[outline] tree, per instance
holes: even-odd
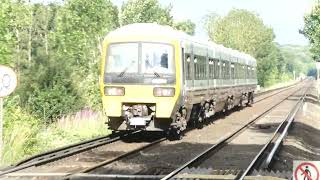
[[[320,35],[319,37],[320,31],[320,4],[318,3],[312,10],[310,14],[307,14],[304,18],[304,22],[305,24],[303,30],[299,32],[303,34],[309,39],[311,46],[310,52],[311,51],[312,52],[312,56],[315,60],[319,61],[320,57]]]
[[[173,22],[173,18],[170,13],[171,13],[171,6],[166,7],[162,7],[158,1],[156,0],[128,0],[127,2],[123,3],[121,9],[120,22],[121,26],[133,23],[151,23],[155,22],[162,25],[167,25],[172,26]]]
[[[7,50],[14,54],[7,58],[13,61],[12,62],[21,75],[19,79],[21,83],[16,91],[20,96],[21,104],[39,117],[47,121],[55,119],[62,115],[72,113],[86,106],[98,108],[100,99],[99,95],[98,80],[99,64],[101,55],[100,46],[106,33],[119,26],[118,17],[118,9],[108,0],[87,1],[83,0],[67,0],[63,5],[53,4],[46,5],[42,4],[35,4],[22,1],[18,1],[14,2],[8,1],[8,9],[4,14],[13,21],[6,25],[0,26],[0,32],[2,27],[7,27],[6,34],[11,36],[12,46]],[[0,13],[6,8],[1,8]],[[0,56],[5,54],[0,51]]]
[[[13,65],[12,56],[14,49],[14,39],[13,34],[10,30],[11,27],[10,22],[11,16],[10,12],[12,8],[11,4],[9,0],[1,0],[0,7],[0,54],[0,64],[10,65],[12,66]]]
[[[264,25],[262,20],[256,15],[246,10],[233,9],[224,17],[220,17],[215,14],[209,15],[207,20],[206,27],[209,37],[216,42],[222,44],[227,47],[229,47],[243,51],[254,56],[257,56],[257,53],[263,53],[260,55],[265,55],[262,51],[258,51],[258,47],[263,45],[272,43],[274,36],[272,29]]]
[[[290,45],[279,45],[280,50],[283,55],[284,60],[283,65],[285,65],[285,71],[293,76],[293,72],[294,70],[297,76],[301,73],[307,75],[309,71],[315,68],[315,63],[312,59],[312,56],[310,52],[310,47],[306,46]]]
[[[277,73],[277,61],[281,55],[277,53],[277,49],[276,45],[273,41],[275,36],[272,29],[266,26],[260,18],[256,15],[246,10],[233,9],[225,17],[221,17],[216,14],[209,14],[206,19],[205,27],[207,31],[210,38],[211,39],[216,42],[230,48],[236,49],[251,55],[257,59],[258,83],[263,86],[272,84],[273,83]]]
[[[195,27],[196,27],[195,23],[194,23],[190,20],[189,19],[187,20],[174,23],[174,25],[173,25],[175,29],[183,31],[190,35],[194,35],[195,31]]]
[[[53,36],[54,40],[55,48],[54,47],[55,60],[61,64],[66,68],[70,68],[65,72],[70,72],[70,76],[68,78],[72,79],[72,85],[78,92],[84,100],[84,106],[94,107],[97,108],[100,102],[98,83],[99,64],[101,57],[101,46],[104,36],[110,31],[119,26],[118,17],[118,12],[117,7],[107,0],[85,1],[87,0],[68,0],[58,13],[56,29]]]

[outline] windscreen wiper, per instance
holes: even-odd
[[[119,77],[123,77],[123,76],[125,73],[129,68],[135,61],[133,59],[130,64],[117,76]]]
[[[155,70],[154,73],[154,75],[159,78],[160,77],[162,77],[158,74],[160,73],[157,73]]]
[[[159,78],[160,77],[162,76],[158,75],[160,74],[155,71],[153,71],[154,75]],[[153,68],[153,67],[147,59],[145,62],[149,65],[147,66],[149,66]]]

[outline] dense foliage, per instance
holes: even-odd
[[[104,37],[108,32],[122,25],[138,22],[155,22],[175,27],[171,12],[171,7],[162,7],[157,0],[131,0],[122,5],[121,11],[109,0],[97,0],[93,1],[79,0],[67,0],[61,3],[42,4],[19,0],[0,0],[0,64],[8,65],[14,68],[18,75],[19,85],[15,93],[6,99],[5,106],[5,150],[4,154],[13,161],[24,156],[44,149],[34,148],[39,145],[38,134],[42,132],[44,127],[48,127],[66,115],[74,113],[86,108],[99,112],[101,107],[100,101],[98,83],[99,66],[101,57],[101,44]],[[178,22],[177,29],[185,30],[189,33],[194,32],[195,25],[190,21]],[[13,154],[9,149],[14,147],[21,150]],[[17,141],[18,137],[22,141]]]
[[[312,52],[312,56],[314,60],[320,61],[320,35],[319,37],[320,31],[320,5],[318,2],[316,5],[309,14],[306,15],[304,19],[305,24],[303,30],[300,32],[302,33],[309,39],[311,46],[310,52],[311,51]]]
[[[16,1],[2,0],[0,12],[2,17],[0,21],[0,33],[2,42],[0,45],[0,64],[7,64],[13,66],[18,73],[20,82],[16,95],[20,97],[20,105],[36,115],[37,117],[49,122],[66,114],[74,112],[88,106],[96,110],[100,108],[100,103],[98,84],[98,74],[101,50],[101,43],[105,35],[110,31],[122,25],[137,22],[154,22],[174,26],[170,7],[162,7],[157,0],[131,0],[122,5],[119,23],[119,17],[118,8],[108,0],[87,1],[81,0],[68,0],[61,4],[32,4],[22,1]],[[175,27],[193,34],[195,26],[189,19],[186,21],[175,23]]]
[[[286,66],[292,66],[292,59],[284,57],[284,56],[279,46],[274,41],[275,36],[272,29],[264,24],[261,18],[260,18],[255,14],[246,10],[236,9],[232,9],[226,16],[222,17],[215,14],[209,14],[205,24],[209,37],[214,41],[225,46],[245,52],[251,55],[257,59],[257,65],[258,83],[263,86],[268,86],[275,83],[280,80],[285,79],[292,78],[293,71],[299,71],[295,68],[289,68]]]
[[[84,108],[99,111],[101,107],[99,95],[98,80],[99,64],[101,57],[101,43],[105,35],[110,31],[120,26],[137,22],[155,22],[164,25],[168,25],[192,35],[195,31],[195,24],[189,20],[176,22],[171,15],[171,6],[164,7],[156,0],[129,0],[124,3],[120,10],[109,0],[66,0],[60,3],[42,4],[35,4],[25,0],[0,0],[0,64],[10,65],[18,74],[19,84],[16,93],[5,99],[4,130],[5,137],[4,158],[6,162],[11,162],[54,146],[49,142],[61,146],[65,142],[69,142],[79,136],[79,139],[97,133],[100,127],[102,132],[106,128],[98,123],[91,128],[93,132],[83,135],[78,134],[90,130],[88,123],[80,130],[73,126],[65,130],[55,127],[63,116],[77,112]],[[212,39],[227,46],[244,51],[251,54],[259,60],[259,84],[264,85],[272,84],[271,80],[277,79],[280,75],[290,72],[300,67],[297,59],[296,65],[290,66],[292,58],[289,51],[286,56],[273,41],[274,35],[271,29],[265,26],[257,16],[249,12],[241,10],[233,10],[225,17],[210,16],[207,22],[209,34]],[[62,138],[72,139],[68,141]]]
[[[195,27],[196,27],[195,23],[194,23],[190,20],[184,20],[186,21],[182,21],[174,23],[173,25],[175,29],[183,31],[190,35],[194,35],[195,33]]]
[[[281,45],[279,47],[284,58],[285,64],[286,62],[285,71],[290,72],[296,71],[295,72],[296,76],[297,76],[302,73],[306,75],[314,75],[315,63],[312,58],[312,55],[310,51],[310,47],[306,46],[290,45]]]
[[[173,23],[173,18],[171,14],[171,8],[170,6],[166,7],[162,7],[158,1],[159,0],[128,0],[127,2],[122,5],[120,19],[121,25],[125,25],[133,23],[149,23],[156,22],[159,24],[166,25],[170,25],[170,27]]]

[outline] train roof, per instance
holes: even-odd
[[[189,35],[182,31],[176,30],[169,26],[160,25],[155,23],[136,23],[132,24],[126,25],[115,30],[110,32],[105,38],[111,38],[109,37],[115,38],[119,37],[120,38],[134,36],[155,36],[169,38],[174,39],[180,41],[182,45],[187,49],[190,49],[192,45],[194,50],[196,54],[207,56],[207,52],[210,57],[221,57],[224,59],[228,59],[232,62],[237,62],[250,65],[252,66],[256,66],[256,60],[251,56],[245,53],[229,48],[224,47],[224,46],[211,41],[203,40]]]

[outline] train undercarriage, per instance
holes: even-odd
[[[237,96],[229,95],[223,100],[216,98],[211,98],[206,100],[202,100],[200,103],[190,104],[182,104],[173,114],[171,118],[156,118],[156,104],[145,104],[141,103],[135,104],[134,103],[128,104],[123,104],[122,109],[122,117],[110,117],[108,122],[109,128],[114,130],[121,131],[135,130],[154,131],[165,131],[167,135],[170,139],[181,139],[187,127],[191,127],[202,128],[204,124],[218,112],[228,112],[232,109],[237,106],[242,107],[249,105],[250,107],[253,103],[254,95],[254,91],[250,91]]]
[[[210,120],[214,116],[216,112],[228,112],[236,106],[240,107],[251,106],[254,102],[254,91],[249,91],[251,92],[243,93],[238,99],[233,96],[228,96],[226,100],[217,102],[216,99],[209,99],[197,104],[193,104],[192,106],[188,108],[184,105],[176,112],[176,116],[168,129],[167,133],[170,139],[181,139],[187,127],[188,126],[192,126],[198,128],[202,128],[206,121]]]

